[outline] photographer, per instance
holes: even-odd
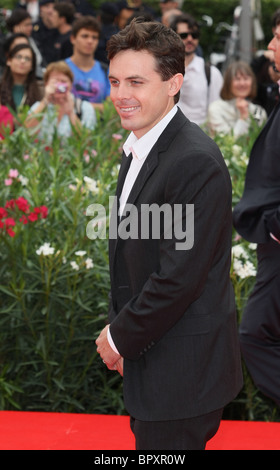
[[[73,125],[77,130],[82,124],[88,128],[93,129],[96,123],[96,117],[94,109],[88,102],[75,99],[71,92],[73,77],[71,70],[64,61],[60,61],[49,64],[44,75],[44,82],[45,90],[43,99],[39,102],[37,102],[31,107],[29,116],[26,122],[26,127],[31,128],[35,128],[39,135],[48,139],[52,138],[53,134],[57,132],[59,136],[67,137],[71,135]]]

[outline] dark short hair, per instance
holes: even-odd
[[[185,51],[184,44],[176,33],[171,29],[158,22],[146,22],[141,18],[135,18],[131,23],[118,33],[111,37],[107,44],[108,56],[109,60],[113,59],[119,52],[127,50],[142,51],[144,50],[152,54],[155,59],[157,66],[157,71],[160,75],[163,81],[167,81],[173,76],[178,73],[185,74]],[[176,103],[179,99],[179,92],[174,98]]]
[[[179,23],[183,23],[187,24],[190,30],[200,31],[200,28],[198,23],[192,15],[185,13],[187,14],[176,15],[176,16],[173,20],[170,26],[176,33],[177,31],[177,26]]]
[[[15,39],[20,38],[22,38],[26,40],[29,45],[29,40],[27,36],[23,33],[19,33],[21,32],[17,33],[13,33],[8,35],[5,39],[3,45],[3,50],[5,55],[7,55],[11,47],[11,46]],[[22,43],[25,44],[25,42]]]
[[[54,6],[54,11],[55,9],[58,13],[59,17],[63,17],[65,18],[67,23],[70,24],[73,22],[76,10],[73,4],[68,2],[61,2],[59,3],[55,3]]]
[[[223,100],[230,100],[234,98],[233,93],[232,95],[231,89],[232,81],[237,74],[240,73],[243,75],[249,75],[252,79],[252,85],[250,95],[247,97],[250,99],[255,99],[257,92],[257,86],[255,74],[249,64],[243,61],[235,61],[231,63],[226,69],[224,75],[224,80],[220,95]]]
[[[272,28],[276,28],[277,25],[280,24],[280,8],[279,8],[273,13],[271,21]]]
[[[99,21],[95,18],[91,16],[81,16],[81,17],[74,21],[72,28],[72,35],[75,37],[81,29],[85,29],[96,32],[100,35],[101,30],[101,26]]]
[[[7,29],[11,32],[13,32],[13,28],[19,24],[23,21],[31,18],[31,16],[26,10],[19,8],[17,9],[15,9],[7,19],[6,22]]]

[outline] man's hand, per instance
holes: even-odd
[[[107,325],[101,332],[99,336],[96,341],[97,351],[100,355],[103,361],[107,366],[111,370],[117,370],[122,376],[123,366],[123,358],[112,349],[108,341],[107,336],[107,331],[110,325]]]
[[[115,368],[119,373],[122,377],[123,375],[123,357],[119,357],[121,358],[116,362],[115,367]]]

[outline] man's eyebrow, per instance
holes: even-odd
[[[131,76],[125,77],[125,80],[133,80],[137,79],[146,80],[146,78],[140,75],[135,75]],[[118,80],[118,78],[111,74],[109,74],[109,79],[114,79]]]

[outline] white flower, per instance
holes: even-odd
[[[253,277],[256,276],[256,269],[253,264],[249,261],[245,261],[247,262],[243,263],[238,259],[234,259],[233,263],[233,267],[236,274],[238,276],[242,279],[253,276]]]
[[[71,261],[70,264],[73,269],[74,270],[78,271],[79,269],[79,265],[75,262],[77,261]]]
[[[23,186],[27,186],[29,181],[29,179],[28,178],[23,176],[24,175],[19,175],[19,177],[18,178],[22,185]]]
[[[254,250],[256,250],[257,246],[257,244],[255,243],[251,243],[247,246],[251,249]]]
[[[232,151],[234,156],[236,156],[236,157],[241,155],[242,149],[243,151],[242,147],[236,144],[235,143],[232,147]]]
[[[85,261],[86,267],[86,269],[90,269],[94,267],[94,264],[91,258],[87,258]]]
[[[50,243],[45,242],[36,252],[37,255],[41,255],[46,256],[54,254],[54,248],[50,246]]]
[[[243,163],[247,166],[249,162],[249,159],[246,153],[244,151],[240,158]]]
[[[242,245],[236,245],[232,247],[232,256],[235,258],[241,258],[248,259],[249,257],[247,253]]]
[[[74,253],[76,254],[74,255],[78,256],[82,256],[86,255],[86,251],[78,251]]]
[[[256,269],[252,262],[249,260],[249,256],[248,254],[242,245],[236,245],[232,247],[233,265],[233,269],[237,276],[241,278],[242,279],[253,276],[253,277],[256,276]]]
[[[98,193],[98,183],[93,179],[86,176],[84,176],[84,180],[86,184],[87,189],[92,192],[94,193]]]

